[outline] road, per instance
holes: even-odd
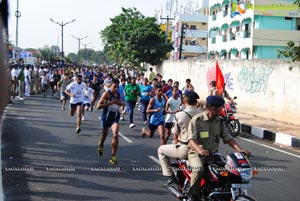
[[[91,200],[95,201],[103,200],[146,201],[153,200],[170,201],[175,199],[162,185],[165,180],[161,174],[160,167],[157,163],[157,149],[159,145],[159,138],[157,132],[153,139],[141,138],[140,131],[143,125],[140,113],[136,110],[135,117],[137,126],[131,130],[128,126],[128,121],[121,122],[120,130],[121,134],[118,152],[118,165],[114,166],[110,165],[108,161],[110,157],[111,147],[111,134],[107,138],[104,148],[104,155],[100,158],[96,152],[98,139],[100,134],[100,111],[88,112],[85,116],[87,120],[83,122],[81,135],[75,135],[75,117],[69,117],[69,110],[61,111],[60,101],[52,97],[43,98],[37,95],[10,105],[6,113],[3,123],[1,152],[3,189],[6,201],[17,201],[21,200],[32,201],[38,201],[43,200],[48,201]],[[265,142],[244,135],[236,139],[243,148],[251,150],[254,156],[251,160],[253,166],[261,169],[260,173],[252,182],[253,187],[248,192],[259,200],[298,200],[299,190],[298,184],[300,179],[299,172],[300,156],[299,152],[274,146]],[[220,149],[222,153],[227,154],[232,151],[229,146],[221,144]]]

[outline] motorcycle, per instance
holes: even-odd
[[[241,125],[239,121],[234,115],[235,112],[236,114],[236,108],[235,103],[227,102],[223,107],[221,114],[222,119],[223,118],[225,125],[228,129],[232,137],[235,137],[239,135],[241,129]],[[235,99],[237,99],[237,97],[232,98]]]
[[[200,195],[199,200],[206,201],[255,201],[256,199],[248,195],[247,188],[251,186],[249,183],[254,175],[258,174],[257,170],[252,169],[250,162],[247,158],[243,153],[236,152],[230,154],[225,158],[218,153],[213,154],[204,158],[205,164],[205,175],[199,184]],[[177,163],[172,164],[172,168],[176,179],[176,185],[168,186],[168,188],[176,198],[180,200],[187,201],[191,200],[188,193],[190,187],[191,177],[191,171],[188,165],[188,161],[183,159],[177,159]]]

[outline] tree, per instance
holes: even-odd
[[[300,0],[297,0],[293,3],[297,5],[298,5],[300,11]]]
[[[115,60],[117,64],[118,63],[129,63],[133,65],[139,65],[144,62],[146,62],[152,65],[156,65],[161,64],[166,57],[167,53],[173,49],[172,45],[169,41],[166,45],[165,40],[165,34],[161,30],[158,24],[155,23],[155,17],[146,17],[134,8],[133,9],[129,8],[129,9],[122,8],[122,13],[119,15],[111,19],[112,24],[101,31],[101,37],[105,46],[104,49],[105,54],[110,58]]]
[[[289,41],[287,44],[287,45],[284,50],[278,49],[278,57],[283,57],[290,58],[292,62],[296,61],[300,61],[300,44],[299,42],[299,46],[295,46],[295,43],[293,41]]]

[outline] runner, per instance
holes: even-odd
[[[86,84],[86,88],[84,89],[83,104],[82,117],[82,121],[86,120],[85,119],[84,115],[86,110],[87,112],[90,109],[91,105],[91,104],[95,90],[88,86],[87,81],[85,82]]]
[[[81,127],[80,129],[81,123],[82,114],[83,104],[83,94],[85,87],[86,89],[86,85],[83,81],[82,83],[82,75],[77,75],[76,81],[74,82],[73,82],[66,87],[65,93],[69,96],[71,97],[70,100],[70,115],[73,116],[74,116],[76,110],[77,114],[77,125],[76,132],[78,135],[81,131]]]
[[[142,136],[144,139],[146,135],[151,138],[152,138],[156,129],[157,129],[160,135],[160,145],[161,145],[165,144],[165,140],[164,131],[165,127],[164,126],[164,112],[165,112],[164,108],[165,102],[163,96],[162,87],[161,85],[157,85],[156,88],[156,96],[150,99],[149,105],[148,105],[147,109],[147,113],[151,113],[150,121],[148,126],[150,130],[146,130],[143,126],[141,133],[142,131]]]
[[[119,85],[119,80],[114,78],[110,87],[110,89],[103,93],[97,105],[97,110],[102,109],[103,109],[102,118],[103,126],[102,130],[102,134],[98,143],[98,147],[97,151],[99,156],[103,156],[103,147],[105,140],[107,136],[109,127],[111,127],[113,136],[112,147],[112,152],[111,159],[108,161],[112,164],[117,164],[117,159],[116,154],[118,146],[119,140],[118,142],[119,127],[120,111],[119,113],[120,106],[123,106],[123,103],[121,102],[120,95],[118,91]]]

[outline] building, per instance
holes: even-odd
[[[291,40],[296,42],[300,42],[300,12],[298,12],[298,7],[292,3],[296,0],[209,0],[209,6],[210,12],[208,30],[209,35],[208,46],[208,58],[233,59],[273,59],[278,57],[277,52],[278,48],[282,49],[286,46],[287,42]]]
[[[176,60],[190,58],[207,58],[208,47],[208,4],[208,0],[202,0],[204,1],[199,1],[198,6],[193,8],[189,7],[183,10],[178,14],[173,22],[172,33],[173,34],[172,39],[174,49],[171,54],[171,59]]]

